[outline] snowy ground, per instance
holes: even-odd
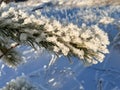
[[[30,81],[44,90],[120,90],[120,64],[119,66],[120,60],[120,54],[119,50],[112,48],[112,44],[108,47],[110,51],[110,54],[106,55],[104,62],[99,64],[86,67],[78,60],[74,57],[73,58],[74,63],[70,64],[67,58],[63,57],[59,58],[57,62],[47,70],[46,67],[48,64],[51,57],[48,52],[41,54],[39,51],[39,55],[34,53],[29,52],[29,53],[25,56],[30,55],[33,57],[29,58],[29,62],[23,65],[22,65],[15,70],[7,67],[8,66],[4,66],[2,62],[0,62],[0,68],[1,66],[0,73],[0,88],[4,86],[5,86],[6,82],[10,81],[12,79],[18,77],[16,76],[26,75]],[[54,8],[54,6],[46,7],[47,8],[41,10],[42,14],[47,17],[51,18],[55,18],[61,22],[62,23],[67,23],[71,22],[78,25],[79,27],[83,23],[87,23],[85,24],[90,25],[97,24],[99,20],[103,17],[110,17],[114,19],[115,19],[114,24],[109,24],[105,25],[101,24],[98,24],[104,31],[108,33],[111,44],[113,40],[113,39],[118,32],[118,27],[117,29],[116,24],[120,24],[120,7],[119,5],[117,6],[106,6],[97,8],[97,9],[93,7],[91,8],[84,7],[78,8],[64,8],[58,7],[60,8]],[[20,49],[21,51],[28,48],[24,47],[21,47]],[[39,56],[36,59],[35,56]]]

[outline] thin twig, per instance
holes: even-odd
[[[103,90],[102,87],[102,85],[103,81],[101,80],[99,80],[98,83],[98,90]]]
[[[15,48],[20,45],[18,43],[16,44],[13,46],[12,46],[5,52],[1,55],[0,54],[0,59],[4,56],[11,50],[14,48]]]
[[[111,72],[118,74],[120,74],[120,72],[118,71],[113,70],[109,69],[103,69],[99,68],[91,67],[92,69],[105,72],[109,72],[113,73]]]

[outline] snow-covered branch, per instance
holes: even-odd
[[[87,6],[97,6],[110,5],[120,5],[120,1],[118,0],[57,0],[59,4],[59,5],[70,6],[76,7]]]
[[[30,6],[32,5],[33,7],[34,5],[39,3],[40,4],[48,3],[52,3],[52,5],[56,6],[60,6],[64,7],[62,6],[67,7],[79,7],[86,6],[84,7],[89,6],[87,7],[91,6],[89,7],[93,6],[97,6],[98,8],[98,6],[113,5],[120,5],[120,1],[118,0],[38,0],[34,1],[32,0],[28,0],[28,2],[26,4]]]
[[[100,29],[97,25],[87,26],[84,24],[80,27],[77,26],[71,23],[69,23],[66,25],[61,24],[59,21],[51,19],[49,19],[41,15],[40,11],[33,12],[29,12],[29,10],[24,10],[18,7],[17,4],[12,3],[8,5],[2,4],[0,8],[0,30],[1,36],[9,37],[9,39],[20,44],[25,44],[30,45],[35,48],[35,45],[37,45],[41,47],[43,47],[49,51],[53,52],[59,55],[70,56],[68,57],[75,56],[83,60],[83,62],[91,64],[95,64],[104,60],[104,54],[108,53],[107,45],[109,44],[109,41],[106,33]]]
[[[22,76],[23,77],[18,77],[15,79],[13,79],[9,82],[8,82],[6,86],[0,89],[1,90],[40,90],[36,87],[24,77]]]

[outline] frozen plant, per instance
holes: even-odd
[[[27,9],[25,10],[14,3],[11,3],[7,5],[4,3],[2,3],[0,9],[0,39],[4,40],[2,39],[4,38],[8,40],[8,41],[12,41],[12,43],[16,43],[19,45],[29,45],[33,47],[34,48],[36,48],[36,45],[40,47],[41,48],[42,47],[51,52],[55,53],[55,55],[63,55],[68,57],[69,58],[73,56],[75,56],[82,60],[85,64],[96,64],[103,61],[105,56],[103,55],[109,52],[107,48],[107,45],[109,45],[109,42],[107,34],[99,28],[97,24],[96,25],[88,26],[87,25],[83,23],[84,24],[80,27],[71,23],[69,23],[66,25],[61,24],[59,21],[53,19],[49,19],[41,15],[40,11],[30,12]],[[4,52],[0,51],[3,53],[4,56]]]
[[[16,79],[12,79],[11,81],[7,83],[5,87],[1,88],[0,90],[41,90],[36,87],[24,77],[23,76],[21,77],[17,77]]]
[[[45,3],[52,2],[55,6],[59,6],[70,7],[79,7],[86,6],[90,7],[95,6],[99,6],[112,5],[120,5],[120,1],[118,0],[113,0],[115,1],[111,0],[41,0],[37,2],[41,3]],[[31,0],[30,0],[31,2],[33,1]],[[35,3],[34,1],[33,3]]]

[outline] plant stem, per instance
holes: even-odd
[[[0,54],[0,59],[4,56],[11,50],[14,48],[15,48],[20,45],[18,43],[16,44],[13,46],[12,46],[5,52],[1,55]]]

